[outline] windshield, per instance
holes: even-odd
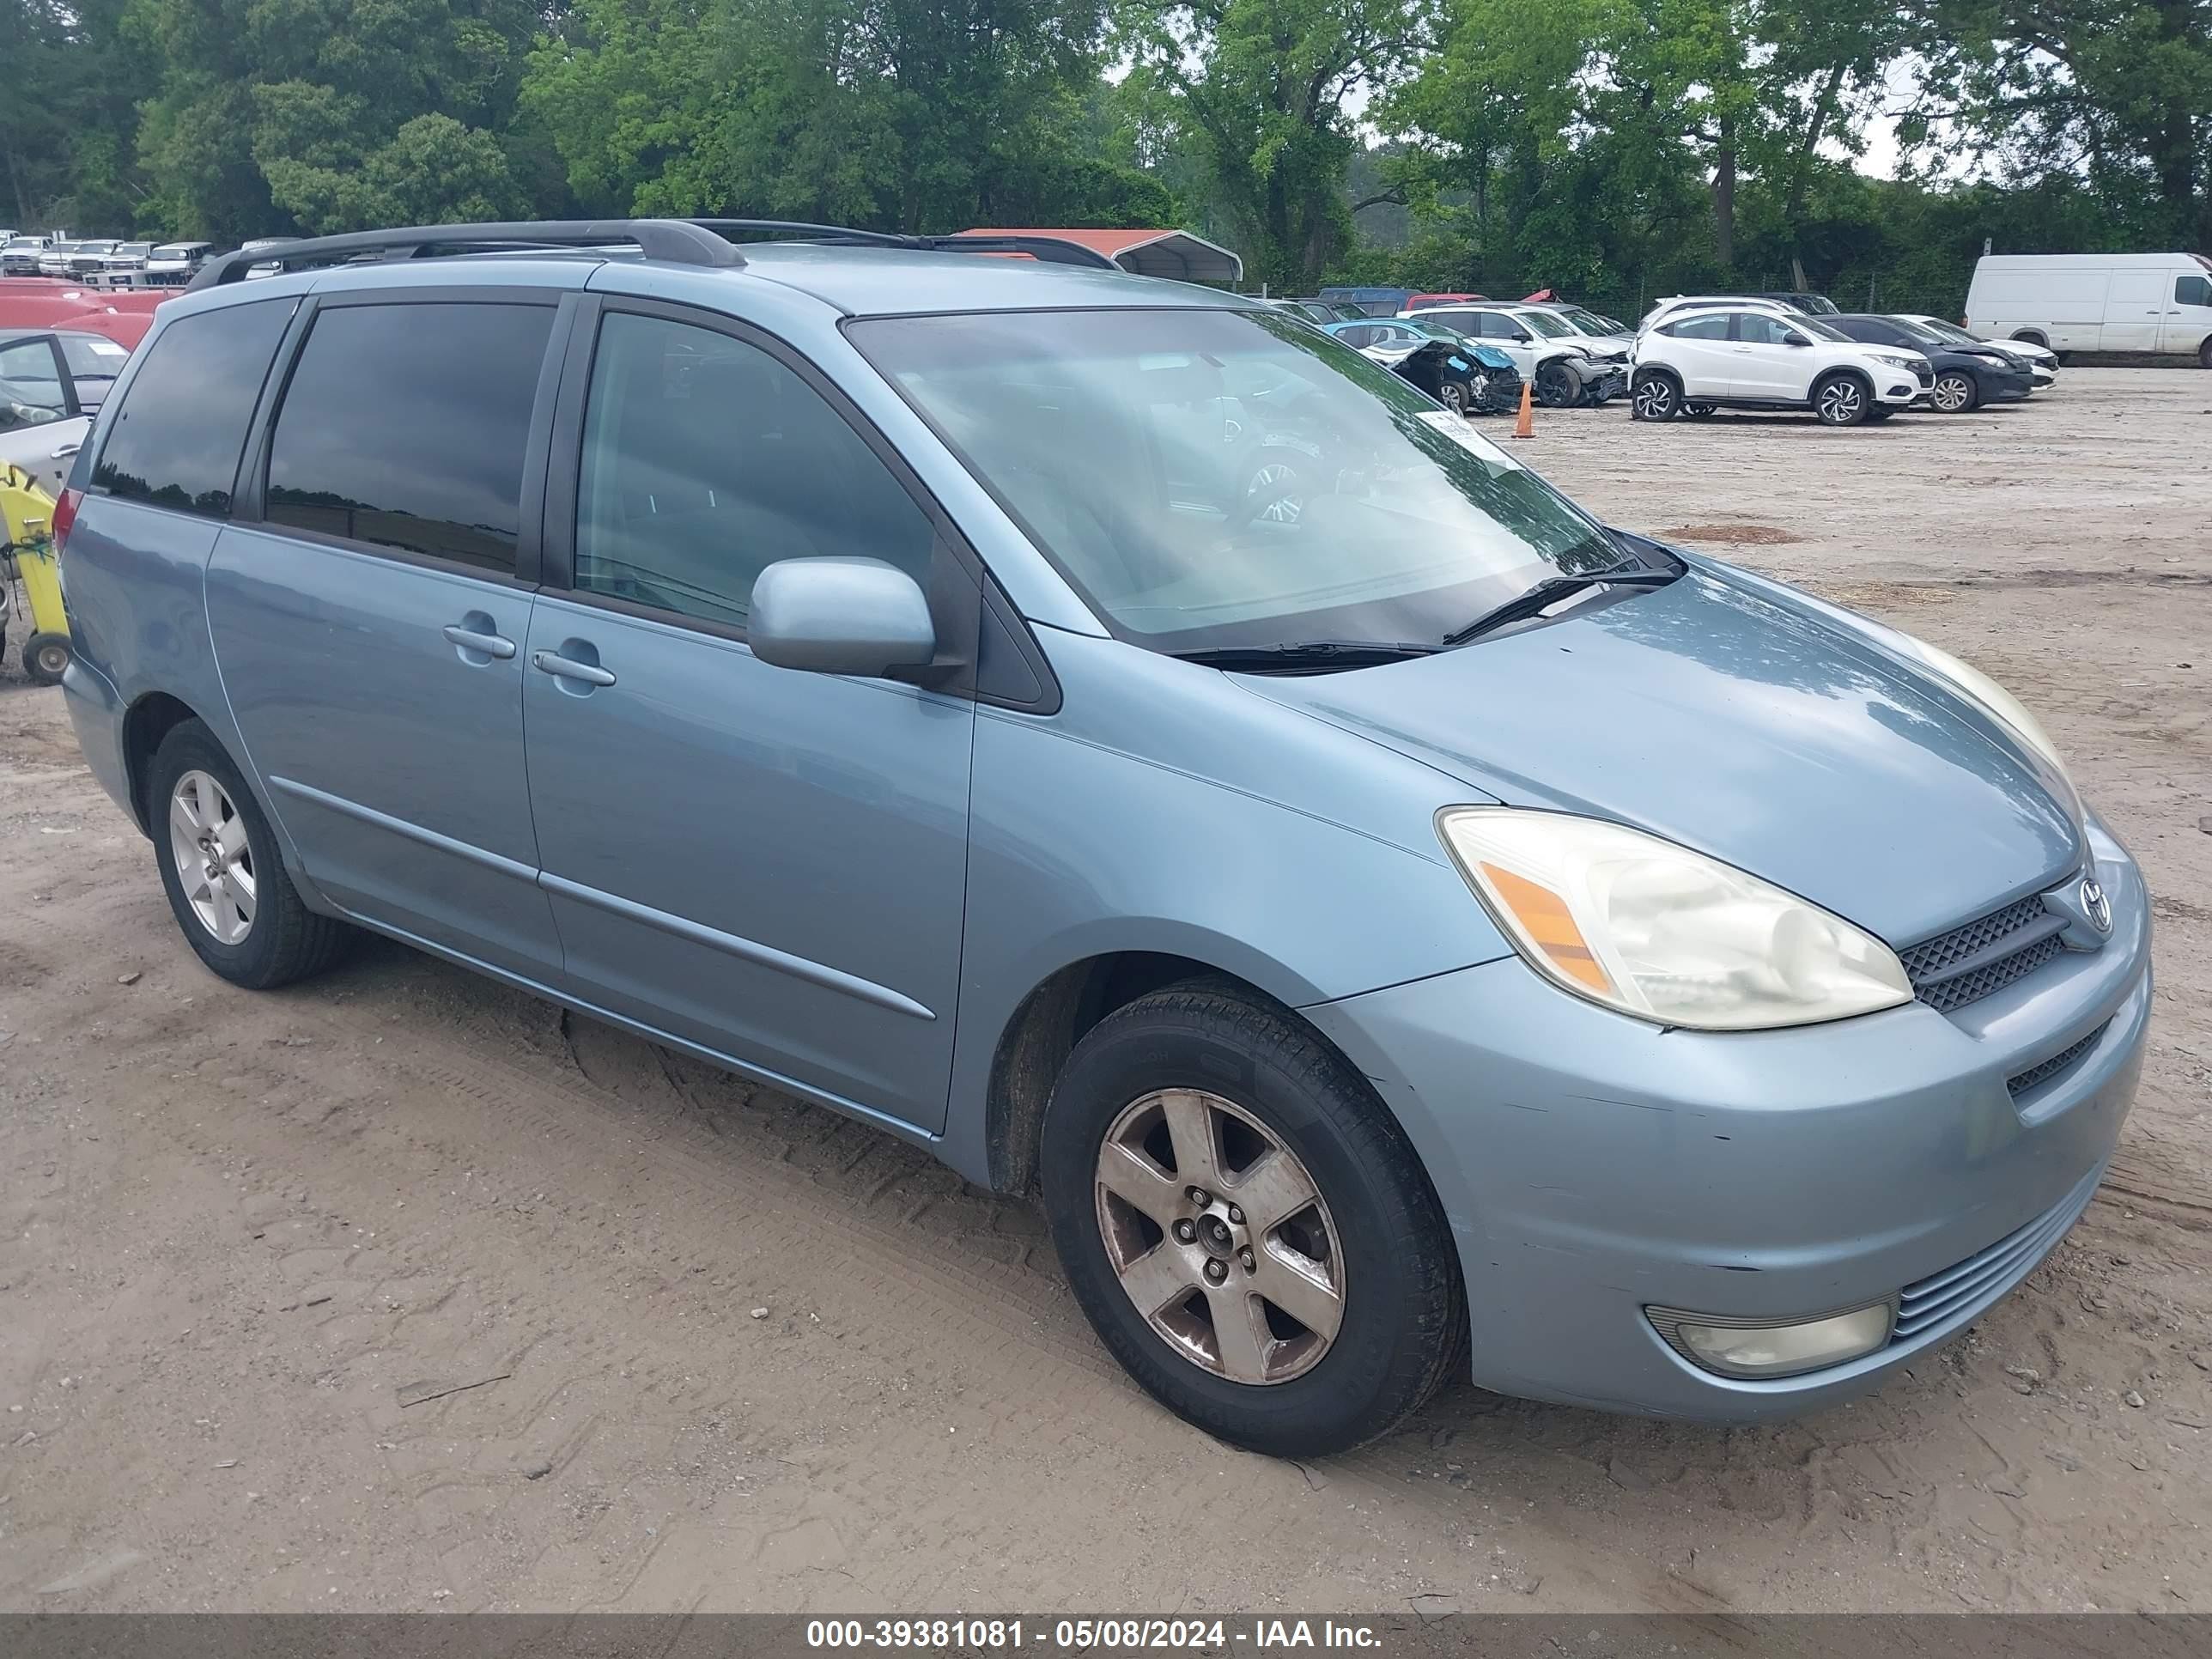
[[[1547,576],[1607,568],[1625,556],[1599,526],[1501,451],[1395,374],[1345,345],[1262,307],[965,313],[855,320],[848,336],[944,439],[1117,636],[1164,652],[1267,645],[1318,639],[1428,643]]]
[[[1540,337],[1553,338],[1572,337],[1577,331],[1559,317],[1547,312],[1529,311],[1509,313]]]
[[[1623,331],[1619,325],[1585,310],[1577,307],[1560,313],[1575,330],[1589,336],[1603,336]]]
[[[1819,339],[1847,343],[1867,343],[1856,340],[1839,329],[1809,314],[1799,313],[1775,319]]]
[[[1942,336],[1934,329],[1902,317],[1891,317],[1888,321],[1909,339],[1917,344],[1942,346],[1947,343]]]
[[[1966,331],[1949,324],[1933,319],[1918,319],[1899,318],[1898,322],[1909,328],[1917,326],[1939,340],[1955,344],[1978,345],[1985,343]]]
[[[1839,308],[1826,296],[1816,294],[1795,294],[1784,296],[1787,302],[1810,314],[1823,315],[1840,314]]]

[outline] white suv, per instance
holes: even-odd
[[[1634,418],[1668,421],[1680,413],[1705,416],[1719,407],[1809,410],[1825,424],[1847,426],[1884,418],[1928,394],[1933,382],[1933,368],[1923,352],[1857,343],[1808,314],[1782,315],[1753,305],[1729,305],[1679,313],[1639,336],[1635,349],[1631,401]]]

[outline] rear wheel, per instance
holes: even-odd
[[[163,738],[148,771],[146,791],[161,875],[177,922],[194,951],[216,975],[247,988],[270,989],[308,976],[330,964],[353,936],[346,924],[308,910],[285,871],[271,829],[235,765],[204,723],[186,720]]]
[[[39,684],[50,685],[59,684],[71,659],[71,643],[69,635],[52,632],[33,633],[25,642],[23,658],[25,671],[29,678]]]
[[[1632,392],[1632,414],[1636,420],[1664,422],[1673,418],[1681,410],[1682,400],[1680,385],[1668,374],[1654,371],[1638,377]]]
[[[1978,407],[1981,400],[1979,388],[1972,376],[1962,371],[1952,370],[1936,375],[1931,391],[1931,401],[1935,410],[1946,414],[1968,412]]]
[[[1866,422],[1872,403],[1869,386],[1856,375],[1838,373],[1826,379],[1814,386],[1812,396],[1813,409],[1820,422],[1834,426],[1854,426]]]
[[[1413,1150],[1358,1073],[1296,1016],[1229,985],[1198,981],[1146,996],[1110,1015],[1079,1042],[1055,1085],[1042,1129],[1041,1183],[1056,1248],[1075,1295],[1107,1346],[1155,1398],[1208,1433],[1257,1451],[1300,1458],[1344,1450],[1386,1432],[1423,1402],[1465,1348],[1465,1306],[1448,1227]]]

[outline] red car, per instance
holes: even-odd
[[[1486,296],[1475,293],[1449,292],[1417,293],[1409,296],[1405,308],[1409,311],[1416,311],[1430,307],[1456,302],[1486,300]]]
[[[15,277],[0,279],[0,327],[64,328],[102,335],[133,349],[153,326],[155,309],[167,295],[146,290],[100,291],[64,279]]]

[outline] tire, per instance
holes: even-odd
[[[1170,1410],[1218,1438],[1263,1454],[1307,1458],[1343,1451],[1386,1433],[1423,1403],[1466,1352],[1466,1307],[1448,1225],[1413,1149],[1358,1073],[1296,1016],[1227,984],[1200,979],[1146,995],[1110,1014],[1078,1043],[1055,1084],[1042,1127],[1040,1185],[1057,1250],[1076,1297],[1103,1342],[1140,1385]],[[1243,1320],[1245,1341],[1224,1342],[1215,1309]],[[1110,1169],[1150,1209],[1107,1192],[1101,1177]],[[1303,1324],[1270,1297],[1278,1290],[1308,1316]],[[1204,1209],[1190,1197],[1193,1184],[1210,1180]],[[1263,1213],[1252,1195],[1274,1189],[1276,1201]],[[1254,1206],[1249,1232],[1238,1199]]]
[[[221,978],[250,989],[273,989],[320,972],[336,960],[355,935],[345,923],[310,911],[289,878],[272,830],[255,797],[227,753],[202,722],[189,719],[169,731],[148,767],[144,793],[161,878],[179,927],[199,958]],[[222,881],[199,883],[204,915],[187,888],[180,861],[215,856],[220,849],[227,853]],[[194,823],[176,809],[188,780],[197,805]],[[233,824],[242,826],[242,842],[234,838]],[[212,840],[198,840],[194,829],[210,834]],[[197,880],[204,868],[191,868]]]
[[[41,685],[59,685],[71,658],[72,649],[69,635],[46,632],[32,634],[23,646],[23,665],[27,678]]]
[[[1950,414],[1971,412],[1981,404],[1980,388],[1973,376],[1963,371],[1951,370],[1936,375],[1930,395],[1932,406],[1938,412]]]
[[[1860,376],[1847,372],[1828,374],[1813,387],[1810,402],[1817,417],[1824,424],[1840,427],[1860,425],[1865,422],[1874,402],[1870,386]]]
[[[2197,355],[2198,361],[2200,367],[2212,371],[2212,336],[2209,336],[2201,344]]]
[[[1453,414],[1463,417],[1468,413],[1468,398],[1466,388],[1455,382],[1447,381],[1440,386],[1440,400]]]
[[[1631,391],[1632,416],[1636,420],[1662,422],[1672,419],[1682,410],[1681,387],[1671,374],[1652,370],[1638,377]]]
[[[1709,418],[1717,412],[1717,404],[1710,402],[1694,401],[1684,405],[1684,411],[1690,418],[1701,420]]]
[[[1553,409],[1573,407],[1580,402],[1583,394],[1583,382],[1579,374],[1567,362],[1556,359],[1537,367],[1534,384],[1534,400],[1541,406]]]
[[[1889,421],[1898,411],[1894,407],[1878,405],[1869,409],[1866,418],[1869,423],[1879,423]]]
[[[2048,338],[2039,331],[2031,330],[2017,331],[2010,338],[2027,343],[2033,344],[2047,349],[2051,347]]]

